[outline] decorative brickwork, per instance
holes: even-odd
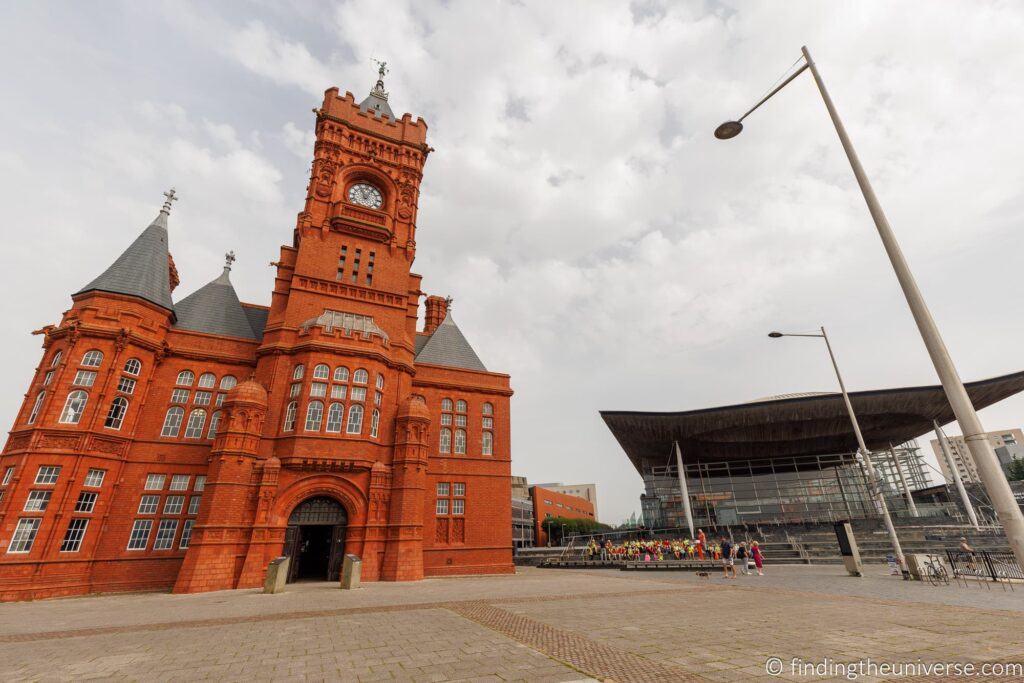
[[[511,573],[509,376],[459,364],[476,353],[461,347],[449,364],[445,344],[434,344],[431,364],[417,362],[417,355],[440,323],[453,340],[446,299],[431,296],[426,330],[418,331],[421,277],[410,270],[415,256],[419,187],[429,148],[424,120],[380,114],[331,88],[316,112],[312,173],[293,234],[279,252],[269,306],[239,303],[228,277],[235,257],[230,253],[222,275],[192,294],[179,315],[169,297],[179,282],[167,244],[173,243],[172,192],[157,218],[102,275],[76,294],[59,324],[41,329],[44,351],[0,460],[0,600],[133,590],[201,591],[259,586],[269,560],[287,553],[304,576],[334,576],[343,553],[363,557],[363,580],[415,580],[426,575]],[[345,512],[329,529],[289,521],[294,510],[313,496],[335,500]],[[438,515],[437,483],[460,485],[444,515]],[[31,491],[50,492],[44,508],[24,510]],[[443,518],[447,530],[441,542],[435,521]],[[449,401],[462,412],[441,410]]]

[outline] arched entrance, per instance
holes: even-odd
[[[294,509],[289,518],[283,553],[291,557],[288,581],[307,580],[338,580],[344,552],[345,535],[347,524],[347,515],[343,506],[331,497],[317,496],[303,501]]]

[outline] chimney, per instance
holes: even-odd
[[[424,334],[432,334],[445,318],[448,307],[448,302],[446,298],[435,295],[425,298],[425,307],[426,311],[425,316]]]

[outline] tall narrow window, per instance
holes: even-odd
[[[371,423],[370,436],[373,438],[377,438],[378,434],[380,417],[380,411],[375,409],[372,413],[371,419]]]
[[[106,418],[104,426],[109,429],[120,430],[128,407],[128,401],[122,397],[117,397],[112,402]]]
[[[43,391],[38,393],[27,421],[27,424],[31,425],[36,421],[45,397],[45,391]]]
[[[173,547],[173,541],[177,530],[178,520],[174,519],[164,519],[160,521],[153,548],[155,550],[165,550]]]
[[[283,431],[293,431],[295,427],[297,407],[297,402],[293,401],[287,405],[284,418]]]
[[[344,417],[344,405],[339,403],[332,403],[329,408],[326,426],[326,431],[332,433],[340,433]]]
[[[184,411],[181,407],[175,406],[167,410],[161,432],[161,437],[177,437],[179,433],[180,427],[183,420]]]
[[[144,520],[135,520],[130,535],[129,542],[127,548],[129,550],[145,550],[147,546],[150,533],[152,529],[152,520],[146,519]]]
[[[339,263],[338,261],[337,278],[338,280],[342,280],[344,276],[344,271],[346,263],[347,253],[347,246],[343,245],[340,250]]]
[[[4,473],[1,485],[6,487],[10,482],[13,476],[15,470],[15,466],[10,466],[6,468]]]
[[[85,391],[77,390],[68,394],[59,422],[63,424],[78,424],[82,417],[88,400],[88,395]]]
[[[194,373],[188,370],[182,370],[177,376],[176,380],[176,384],[182,386],[191,386],[194,381]]]
[[[195,409],[190,414],[185,433],[185,439],[197,439],[202,438],[203,430],[207,414],[205,409]]]
[[[467,405],[466,401],[462,400],[457,400],[455,407],[455,411],[458,413],[465,413],[467,410]]]
[[[60,552],[78,552],[80,548],[85,535],[89,520],[87,519],[71,519],[60,547]]]
[[[364,410],[361,405],[355,404],[357,405],[351,405],[349,409],[348,421],[346,430],[348,434],[359,434],[362,430],[362,426]]]
[[[442,400],[441,407],[442,412],[451,412],[453,409],[453,403],[451,399],[447,398]]]
[[[124,372],[131,375],[136,376],[140,373],[141,369],[141,363],[137,358],[132,358],[127,360],[123,368]]]
[[[366,285],[372,285],[374,270],[375,252],[370,250],[367,266]]]
[[[446,428],[442,428],[440,432],[440,440],[439,449],[441,453],[451,453],[451,440],[452,434],[450,429]]]
[[[323,417],[323,403],[319,401],[311,401],[308,406],[305,424],[305,431],[320,431]]]
[[[60,362],[62,358],[62,351],[58,350],[53,356],[50,363],[50,368],[56,368]]]
[[[377,374],[375,382],[376,389],[382,391],[384,387],[384,376],[381,374]]]
[[[41,523],[41,519],[37,517],[20,519],[12,537],[8,549],[7,553],[26,553],[30,552],[39,529]]]
[[[193,528],[194,520],[188,518],[184,523],[179,544],[179,549],[187,549],[189,546]]]
[[[213,413],[211,417],[209,429],[207,435],[207,439],[213,439],[216,437],[217,431],[222,414],[222,412],[218,410]]]
[[[482,435],[482,455],[493,455],[493,436],[491,432],[485,431]]]
[[[455,432],[455,445],[454,452],[457,454],[466,454],[466,431],[458,428]]]
[[[299,380],[303,378],[304,374],[304,365],[298,364],[294,367],[293,374],[293,380]]]
[[[102,363],[104,355],[101,351],[94,349],[87,352],[82,358],[81,365],[85,367],[99,367]]]

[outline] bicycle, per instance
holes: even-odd
[[[949,585],[949,575],[940,557],[935,555],[927,555],[927,561],[923,563],[923,568],[929,582],[932,586],[945,585]]]

